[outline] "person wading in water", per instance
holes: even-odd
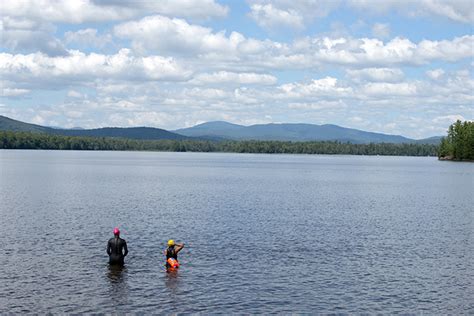
[[[124,257],[128,255],[128,250],[126,241],[120,237],[120,230],[116,227],[113,232],[115,236],[109,240],[107,246],[107,253],[109,256],[109,264],[114,265],[124,265]]]
[[[184,243],[179,244],[175,244],[175,241],[171,239],[171,240],[168,241],[168,247],[164,252],[166,256],[166,268],[177,268],[179,267],[178,258],[178,252],[180,252],[184,247]]]

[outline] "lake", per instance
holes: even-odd
[[[441,162],[434,158],[297,155],[55,151],[18,151],[0,150],[0,265],[0,313],[58,313],[85,312],[124,313],[128,312],[157,313],[377,313],[473,314],[474,310],[474,225],[473,219],[474,163]],[[110,269],[105,248],[115,226],[119,226],[130,250],[124,269]],[[162,251],[170,237],[187,245],[180,254],[181,267],[177,273],[166,273]]]

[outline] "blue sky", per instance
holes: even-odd
[[[0,55],[0,114],[24,121],[51,126],[91,128],[109,126],[152,126],[171,130],[213,120],[222,120],[245,125],[264,123],[289,123],[337,124],[342,126],[418,138],[445,134],[446,129],[455,119],[472,120],[474,116],[474,60],[474,6],[471,1],[429,0],[412,1],[404,0],[291,1],[285,0],[220,1],[208,0],[120,1],[112,0],[52,1],[45,0],[30,1],[3,1],[0,13],[1,50]]]

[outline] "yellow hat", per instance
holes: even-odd
[[[175,245],[175,241],[171,239],[168,241],[168,246],[174,246]]]

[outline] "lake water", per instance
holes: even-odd
[[[211,313],[304,313],[327,312],[346,313],[383,312],[392,313],[463,314],[474,313],[474,244],[473,199],[474,163],[439,162],[434,158],[340,156],[119,152],[27,151],[0,150],[0,313],[45,312],[60,313],[80,312]],[[115,226],[119,226],[130,250],[124,269],[109,269],[105,248]],[[181,267],[177,273],[166,273],[162,251],[168,238],[186,242],[186,247],[180,254]]]

